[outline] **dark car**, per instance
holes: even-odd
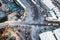
[[[7,13],[5,13],[1,11],[0,12],[0,22],[8,21],[6,20],[8,19],[6,14]]]

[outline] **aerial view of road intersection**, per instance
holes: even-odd
[[[0,0],[0,40],[60,40],[60,13],[59,15],[60,11],[60,0]]]

